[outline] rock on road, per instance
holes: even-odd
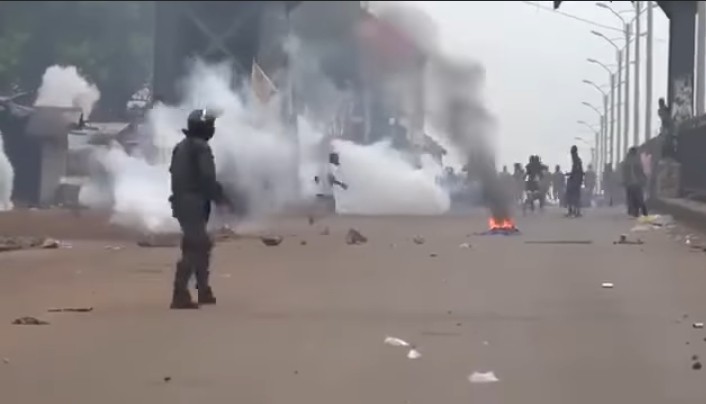
[[[285,240],[277,247],[267,247],[254,237],[223,242],[215,249],[212,278],[219,305],[186,312],[168,311],[173,263],[178,253],[174,248],[141,248],[126,240],[73,240],[70,248],[0,253],[0,399],[3,403],[104,404],[145,403],[340,403],[520,403],[524,404],[667,403],[703,403],[706,399],[706,370],[692,370],[693,355],[706,357],[706,329],[693,328],[693,323],[706,321],[706,253],[694,252],[661,229],[629,236],[643,238],[644,246],[612,245],[621,233],[627,233],[635,223],[616,210],[589,211],[582,220],[563,219],[557,210],[519,219],[520,237],[485,237],[472,234],[486,229],[486,215],[427,217],[332,217],[310,227],[305,220],[287,219],[276,227]],[[413,343],[422,357],[408,360],[406,348],[384,344],[388,335]],[[347,245],[344,240],[349,227],[357,229],[369,239],[364,245]],[[11,325],[13,318],[30,315],[51,322],[45,326]],[[493,371],[499,382],[472,385],[470,373]],[[85,307],[95,307],[91,313],[47,313],[49,307]],[[592,244],[526,244],[546,240],[592,240]],[[81,219],[66,219],[75,236]],[[600,287],[605,281],[615,284],[612,289]]]

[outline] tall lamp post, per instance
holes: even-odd
[[[630,40],[631,30],[630,25],[620,14],[604,3],[596,3],[597,7],[603,8],[608,10],[621,21],[623,29],[625,44],[625,64],[626,68],[625,77],[625,92],[624,111],[623,146],[624,150],[627,150],[629,142],[630,116],[629,118],[630,96]],[[602,34],[598,33],[601,36],[607,39],[613,44],[615,44]]]
[[[612,72],[610,68],[598,60],[589,58],[587,62],[600,66],[609,74],[610,84],[610,106],[609,108],[610,114],[606,113],[609,111],[604,111],[607,121],[606,135],[604,136],[602,150],[604,164],[608,163],[612,165],[614,161],[614,144],[615,136],[614,138],[615,126],[615,109],[616,105],[615,94],[616,82],[615,84],[616,73]]]
[[[600,137],[598,144],[596,145],[597,159],[596,165],[597,163],[596,171],[601,173],[606,162],[607,153],[606,148],[606,139],[608,135],[608,94],[599,86],[592,81],[583,79],[583,83],[587,84],[593,87],[601,93],[603,102],[602,125]],[[612,90],[612,84],[611,86],[611,92]]]
[[[595,145],[595,149],[598,150],[599,141],[600,135],[604,130],[606,122],[605,118],[599,109],[592,104],[585,101],[581,103],[587,107],[595,111],[599,118],[600,125],[600,129],[598,130],[593,129],[595,134],[595,139],[594,143]],[[594,165],[598,162],[594,160]]]

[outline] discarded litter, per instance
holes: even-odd
[[[326,236],[330,234],[330,229],[327,227],[325,227],[321,232],[320,234]]]
[[[473,372],[467,379],[472,383],[480,384],[489,383],[499,382],[499,380],[492,370],[488,372]]]
[[[614,284],[609,282],[605,282],[601,284],[602,288],[611,289],[614,287]]]
[[[410,349],[408,352],[407,357],[409,359],[416,359],[421,358],[422,355],[421,354],[418,350],[414,349]]]
[[[47,325],[50,323],[49,322],[32,317],[26,316],[25,317],[21,317],[16,319],[11,323],[14,325]]]
[[[43,241],[41,248],[46,249],[56,249],[60,247],[60,242],[57,240],[49,238],[48,238]]]
[[[409,347],[410,345],[409,343],[399,338],[393,337],[386,337],[384,342],[388,345],[402,347]]]
[[[620,235],[619,240],[612,243],[615,245],[641,245],[645,243],[640,239],[634,240],[628,240],[627,235],[623,234],[624,235]]]
[[[163,378],[164,382],[169,382],[173,379],[169,376],[166,376]]]
[[[425,243],[425,239],[424,238],[420,236],[417,236],[413,238],[413,242],[418,245],[424,244]]]
[[[465,248],[463,249],[470,248],[471,248],[471,244],[469,243],[463,243],[459,245],[459,248]]]
[[[345,238],[346,243],[350,245],[358,245],[366,243],[368,241],[366,237],[361,234],[360,232],[356,230],[351,228],[348,231]]]
[[[647,224],[659,227],[667,226],[673,223],[674,221],[672,217],[668,215],[650,215],[646,216],[638,217],[638,223],[643,224]]]
[[[696,322],[692,324],[692,327],[696,329],[700,329],[704,328],[704,323],[702,322]]]
[[[283,239],[282,237],[278,236],[264,236],[260,238],[261,242],[267,246],[274,247],[272,246],[277,246],[282,243]]]
[[[87,307],[83,308],[52,308],[48,309],[48,312],[73,312],[84,313],[93,311],[93,307]]]

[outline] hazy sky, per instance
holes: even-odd
[[[586,58],[594,58],[611,67],[616,63],[615,49],[603,39],[591,34],[592,29],[599,31],[612,39],[623,37],[620,20],[608,10],[596,6],[594,2],[567,1],[557,12],[552,11],[553,1],[520,2],[478,1],[470,2],[417,1],[408,3],[424,10],[439,24],[443,46],[477,59],[485,65],[487,72],[486,94],[489,106],[499,121],[499,163],[510,165],[514,162],[526,162],[530,154],[540,154],[547,165],[560,164],[568,169],[570,145],[575,144],[580,147],[585,165],[589,162],[594,136],[590,129],[576,123],[581,120],[599,125],[597,113],[581,103],[586,100],[602,110],[602,97],[597,89],[582,82],[585,78],[608,88],[609,75],[602,67],[587,62]],[[656,112],[658,98],[667,95],[668,20],[658,7],[654,11],[653,118],[652,131],[658,131],[659,122]],[[640,129],[644,131],[645,101],[645,37],[641,37]],[[635,17],[629,1],[607,3],[629,21]],[[631,84],[631,129],[633,125],[634,89]],[[601,27],[560,14],[569,14],[609,28]],[[573,140],[577,136],[585,138],[592,146]],[[646,29],[646,16],[643,12],[641,30]],[[631,60],[634,60],[634,40],[631,45]],[[616,39],[616,45],[624,46],[623,39]],[[631,81],[634,76],[634,68],[631,72]]]

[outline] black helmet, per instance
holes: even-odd
[[[196,137],[208,140],[215,134],[215,115],[204,109],[197,109],[190,113],[187,119],[187,129],[182,130],[187,137]]]

